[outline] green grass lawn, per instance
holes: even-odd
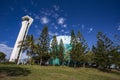
[[[68,67],[60,66],[47,66],[31,65],[2,65],[4,64],[0,65],[0,80],[120,80],[120,72],[116,71],[112,71],[111,73],[103,72],[96,69],[88,68],[76,68],[76,69]]]

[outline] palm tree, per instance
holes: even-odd
[[[22,52],[25,52],[26,50],[27,54],[29,60],[33,54],[34,46],[34,39],[33,35],[27,35],[26,39],[22,41],[18,42],[22,44],[17,47],[21,47]],[[31,62],[30,63],[31,65]]]

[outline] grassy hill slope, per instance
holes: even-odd
[[[114,71],[110,73],[100,71],[96,69],[88,68],[76,68],[76,69],[68,67],[58,66],[46,66],[30,65],[0,65],[0,80],[120,80],[120,72],[116,71]]]

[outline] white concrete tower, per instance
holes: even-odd
[[[22,52],[21,51],[21,47],[17,47],[23,43],[21,43],[19,42],[25,40],[26,36],[28,32],[28,30],[33,21],[33,19],[32,18],[28,16],[24,16],[23,18],[22,16],[22,27],[21,28],[18,36],[15,44],[12,52],[9,60],[11,62],[15,62],[15,60],[19,60],[19,59],[21,56]]]

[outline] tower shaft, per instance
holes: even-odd
[[[23,18],[22,16],[22,26],[19,33],[16,41],[12,52],[9,60],[10,62],[14,62],[20,58],[22,53],[22,48],[21,50],[22,47],[21,46],[19,47],[17,46],[22,45],[22,42],[20,41],[24,41],[27,35],[29,28],[33,21],[33,19],[32,18],[28,16],[24,16]]]

